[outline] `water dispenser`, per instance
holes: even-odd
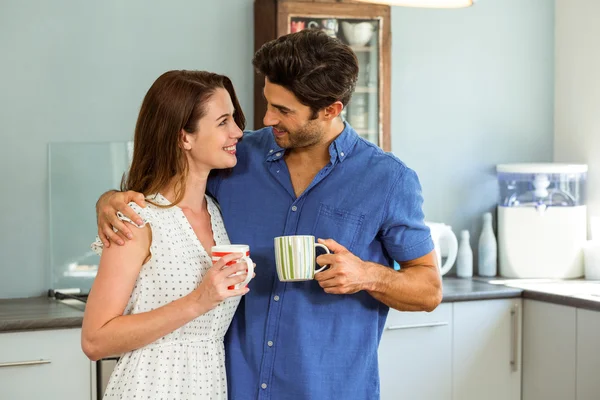
[[[585,202],[587,165],[557,164],[504,164],[496,166],[499,188],[498,217],[498,234],[499,272],[501,276],[512,278],[577,278],[583,275],[582,249],[587,239],[587,211]]]

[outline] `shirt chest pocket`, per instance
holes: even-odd
[[[361,214],[343,209],[337,208],[321,203],[318,212],[314,227],[313,228],[313,233],[316,238],[328,239],[332,239],[339,243],[351,251],[356,242],[365,216]]]

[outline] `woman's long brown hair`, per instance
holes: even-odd
[[[135,129],[133,158],[129,172],[122,179],[121,190],[131,190],[142,193],[146,196],[158,193],[170,184],[177,177],[174,187],[175,199],[171,205],[176,205],[183,199],[185,192],[185,184],[189,169],[186,156],[180,145],[182,129],[191,134],[196,132],[199,120],[205,115],[207,102],[218,88],[224,88],[230,95],[235,111],[233,117],[236,124],[244,131],[245,118],[229,77],[204,71],[175,70],[164,73],[151,86],[142,103]]]

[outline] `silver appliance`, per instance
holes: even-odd
[[[99,400],[103,397],[111,375],[119,359],[118,357],[110,357],[99,360],[96,364],[97,368],[96,370],[97,374],[97,399]]]

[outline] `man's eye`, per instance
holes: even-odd
[[[280,109],[280,113],[283,115],[287,115],[289,113],[287,111],[281,110]]]

